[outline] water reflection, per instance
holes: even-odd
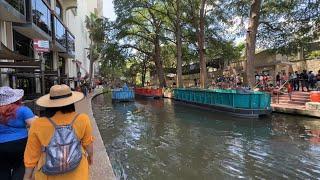
[[[94,101],[94,113],[103,137],[109,155],[116,174],[119,179],[231,179],[235,178],[254,179],[290,179],[294,178],[303,179],[315,179],[320,177],[320,160],[319,137],[320,123],[316,119],[274,114],[270,117],[258,120],[254,119],[249,120],[230,117],[225,114],[191,107],[168,100],[150,100],[140,99],[133,103],[125,103],[111,104],[109,97],[99,96]]]

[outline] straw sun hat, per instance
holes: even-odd
[[[7,86],[3,86],[5,87],[0,87],[0,106],[3,106],[8,105],[12,103],[16,102],[21,99],[24,95],[24,90],[20,89],[13,89]]]
[[[61,107],[73,104],[83,99],[84,97],[83,93],[79,92],[71,91],[70,87],[66,85],[62,84],[64,85],[55,85],[50,88],[50,93],[39,98],[36,102],[36,104],[42,107],[52,108],[57,107]]]

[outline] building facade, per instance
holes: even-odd
[[[14,88],[21,88],[25,90],[26,97],[31,99],[48,92],[50,87],[55,84],[65,83],[70,84],[73,88],[77,85],[77,81],[81,76],[83,77],[89,69],[89,61],[87,57],[87,49],[90,43],[85,25],[85,17],[92,12],[97,12],[100,16],[102,13],[102,0],[5,0],[0,0],[0,63],[1,77],[0,86],[10,86]],[[39,54],[34,48],[34,40],[44,40],[49,41],[50,46],[49,51]]]

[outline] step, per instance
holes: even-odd
[[[305,104],[305,102],[297,102],[285,101],[281,101],[278,103],[283,104],[287,104],[296,105],[300,105],[304,106]]]
[[[276,104],[280,105],[285,104],[291,106],[305,106],[305,104],[303,103],[295,103],[287,102],[283,101],[283,102],[280,101],[279,103],[275,102],[272,102],[272,104]]]
[[[279,100],[279,103],[296,104],[300,105],[304,105],[307,103],[302,101],[297,101],[283,100]],[[274,100],[274,101],[271,102],[273,103],[278,103],[278,100]]]
[[[273,103],[275,104],[271,104],[271,106],[276,107],[286,108],[299,109],[303,109],[304,111],[305,107],[306,106],[298,105],[294,105],[285,103],[279,104]]]
[[[310,97],[304,97],[292,95],[291,97],[294,99],[301,99],[310,100]],[[289,95],[282,95],[280,96],[278,97],[280,98],[289,98]],[[272,98],[279,98],[276,96],[272,96]]]
[[[310,99],[302,98],[298,98],[292,97],[291,99],[288,97],[279,97],[279,100],[288,100],[302,102],[310,102],[311,100]],[[278,98],[271,98],[274,100],[278,100]]]
[[[310,95],[306,95],[296,94],[292,93],[292,96],[303,97],[310,97]],[[283,94],[278,95],[280,96],[285,96],[289,94],[287,93],[283,93]],[[271,95],[274,96],[279,96],[275,94],[276,95]]]
[[[291,96],[292,99],[303,100],[310,100],[310,97],[303,97]],[[284,95],[286,96],[279,96],[279,98],[280,99],[284,99],[289,98],[289,95]],[[278,98],[278,97],[274,96],[271,98],[276,99]]]

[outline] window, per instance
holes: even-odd
[[[13,31],[13,37],[14,51],[16,51],[20,54],[25,56],[33,58],[34,57],[33,44],[31,40],[25,36],[19,33],[14,30]]]
[[[7,2],[22,14],[25,15],[25,1],[23,0],[6,0]]]
[[[45,61],[45,71],[53,71],[53,56],[52,52],[47,52],[49,53],[43,53],[43,57]]]
[[[59,56],[59,64],[60,76],[66,75],[65,74],[65,67],[66,63],[65,65],[65,59],[64,58]]]
[[[61,20],[63,18],[62,13],[62,7],[59,1],[56,1],[56,5],[55,10],[56,13],[59,17]]]
[[[65,48],[67,48],[66,39],[67,39],[66,30],[64,26],[60,21],[58,18],[54,17],[55,29],[55,38],[57,42]]]
[[[49,35],[51,36],[51,12],[50,10],[45,3],[41,0],[32,0],[32,9],[33,23],[35,24]]]
[[[75,38],[68,30],[67,33],[67,49],[69,54],[74,55],[75,53]]]

